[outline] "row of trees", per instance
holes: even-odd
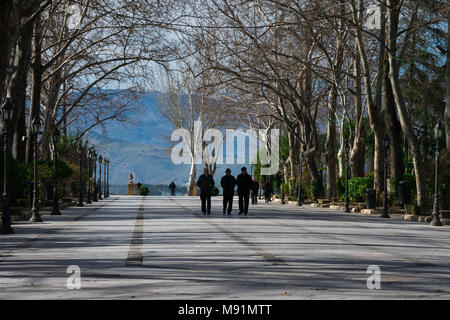
[[[203,129],[247,126],[251,128],[281,128],[286,137],[287,151],[281,158],[286,165],[285,180],[298,179],[298,159],[301,151],[313,184],[321,184],[321,163],[326,168],[326,198],[335,198],[338,178],[344,176],[346,163],[345,146],[349,142],[351,177],[361,177],[374,172],[374,186],[378,194],[383,192],[383,160],[387,155],[382,142],[387,133],[392,145],[389,154],[391,177],[400,182],[406,172],[414,173],[418,206],[426,205],[429,160],[433,157],[435,138],[432,131],[438,119],[445,123],[447,152],[445,158],[450,160],[450,104],[449,27],[450,11],[448,1],[358,0],[263,0],[251,1],[217,0],[152,1],[148,0],[42,1],[6,0],[0,4],[0,96],[13,99],[15,112],[10,131],[15,133],[8,143],[14,147],[14,157],[21,161],[31,161],[32,139],[21,139],[30,134],[29,125],[37,117],[44,119],[44,130],[39,141],[41,158],[49,158],[49,139],[55,127],[65,130],[69,126],[77,126],[80,137],[94,127],[113,119],[125,122],[137,90],[147,87],[149,80],[156,79],[163,92],[160,110],[177,128],[187,128],[191,138],[205,133],[195,131],[195,121],[203,121]],[[214,148],[203,161],[215,170]],[[195,181],[196,167],[193,163],[190,178],[190,192]],[[443,172],[449,177],[450,173],[448,162]],[[207,150],[209,145],[201,145],[200,149]],[[192,157],[196,147],[191,144]]]
[[[225,112],[238,127],[246,124],[252,128],[264,128],[281,127],[287,135],[288,153],[282,160],[286,162],[286,179],[298,179],[298,155],[302,151],[313,184],[321,181],[320,163],[325,161],[326,175],[326,198],[336,198],[337,179],[345,174],[345,144],[350,143],[350,159],[351,177],[363,177],[369,172],[374,172],[374,186],[379,196],[383,191],[383,167],[386,151],[382,145],[386,134],[390,137],[391,145],[389,156],[391,177],[400,182],[408,171],[414,175],[417,205],[423,207],[428,199],[427,185],[431,177],[435,141],[434,128],[438,120],[445,122],[447,151],[444,159],[450,159],[450,101],[449,32],[450,6],[448,1],[357,0],[319,1],[260,0],[256,1],[206,0],[186,2],[183,9],[187,17],[176,28],[180,48],[177,52],[185,56],[183,74],[194,81],[187,87],[198,97],[208,96],[212,101],[213,115],[217,120],[217,111]],[[190,109],[178,114],[178,119],[193,121],[200,116],[204,117],[211,108],[199,98],[196,110]],[[443,171],[445,180],[450,180],[450,166],[446,163]],[[172,115],[169,119],[178,125]]]
[[[33,149],[30,126],[33,119],[42,118],[43,128],[39,141],[40,157],[43,161],[50,157],[50,138],[56,127],[67,134],[68,128],[78,132],[79,139],[96,126],[106,127],[109,120],[128,121],[129,110],[135,107],[136,94],[151,78],[150,65],[157,63],[166,63],[175,57],[173,46],[166,35],[173,5],[172,1],[114,1],[104,0],[86,1],[56,0],[52,1],[6,0],[0,3],[0,97],[10,97],[14,106],[14,118],[8,131],[14,133],[8,142],[17,160],[23,162],[31,162]]]

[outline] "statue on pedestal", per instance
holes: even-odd
[[[128,195],[135,195],[135,185],[133,181],[134,179],[134,177],[132,173],[130,173],[128,187]]]

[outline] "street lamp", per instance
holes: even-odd
[[[93,156],[93,152],[91,148],[88,150],[87,159],[87,167],[88,179],[87,198],[87,204],[92,204],[91,195],[91,161]]]
[[[302,206],[301,192],[302,174],[302,170],[303,156],[303,152],[304,151],[300,152],[299,163],[299,180],[298,189],[297,202],[297,206]]]
[[[385,157],[384,160],[384,182],[383,203],[383,212],[381,216],[381,218],[390,218],[389,213],[388,215],[387,195],[387,185],[388,165],[388,155],[390,143],[390,139],[388,134],[386,134],[383,143]]]
[[[99,167],[99,174],[98,191],[98,200],[102,200],[102,187],[101,183],[102,167],[103,159],[101,155],[100,155],[98,159]]]
[[[92,146],[92,155],[93,169],[94,175],[93,184],[94,182],[93,189],[93,197],[92,201],[94,202],[98,202],[97,195],[97,180],[96,182],[97,174],[96,170],[97,168],[97,155],[94,148]]]
[[[52,136],[53,154],[53,171],[54,169],[53,176],[54,180],[53,185],[53,209],[51,215],[61,215],[61,213],[59,209],[58,188],[57,171],[57,158],[58,156],[57,145],[59,141],[60,137],[60,133],[58,129],[56,127]]]
[[[105,200],[108,196],[107,195],[106,176],[107,172],[106,166],[107,164],[107,160],[105,157],[103,162],[104,170],[104,182],[103,180],[104,186],[103,190],[104,196]]]
[[[33,198],[32,216],[29,221],[32,222],[43,222],[39,212],[39,205],[38,180],[37,157],[37,148],[38,150],[37,140],[41,125],[41,119],[37,116],[32,122],[31,128],[32,130],[32,134],[34,138],[34,152],[33,157],[34,165]]]
[[[82,171],[82,157],[83,151],[82,142],[80,142],[77,148],[77,151],[79,155],[79,198],[78,207],[82,207],[84,206],[83,201],[83,190]]]
[[[285,163],[283,159],[282,162],[282,175],[281,192],[281,204],[285,204],[284,195],[284,188],[283,186],[285,178],[284,174],[285,168]]]
[[[15,233],[11,225],[11,218],[9,210],[8,185],[8,123],[12,120],[14,111],[12,103],[9,98],[7,98],[1,109],[1,114],[4,125],[4,172],[3,179],[4,185],[3,196],[2,219],[2,224],[0,230],[0,234],[13,234]]]
[[[439,207],[438,188],[439,162],[440,152],[439,143],[441,136],[442,138],[443,131],[443,127],[440,121],[437,122],[435,129],[435,136],[436,140],[435,153],[436,158],[435,159],[435,190],[434,195],[433,214],[433,218],[431,222],[431,226],[442,226],[442,223],[440,219]]]
[[[346,166],[346,176],[345,195],[345,202],[344,204],[346,213],[350,213],[349,202],[350,202],[349,195],[349,189],[348,185],[349,181],[349,164],[348,166],[349,158],[350,147],[348,143],[348,141],[345,145]]]

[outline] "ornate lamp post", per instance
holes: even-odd
[[[103,159],[101,155],[100,155],[98,159],[99,167],[99,174],[98,191],[98,200],[102,200],[102,186],[101,182],[102,174],[102,167]]]
[[[381,216],[381,218],[390,218],[389,213],[388,215],[387,195],[387,185],[388,165],[388,155],[390,143],[390,139],[388,134],[386,134],[384,140],[383,139],[383,144],[385,152],[384,167],[384,182],[383,203],[383,212]]]
[[[37,157],[37,152],[38,146],[37,141],[38,135],[40,130],[41,122],[40,118],[35,118],[32,122],[31,128],[34,139],[34,153],[33,158],[34,162],[34,169],[33,192],[33,200],[32,215],[29,221],[32,222],[43,222],[39,212],[39,201],[38,180]]]
[[[106,167],[107,163],[107,159],[105,157],[103,163],[104,175],[104,179],[103,184],[104,182],[103,191],[104,197],[105,199],[107,198],[107,194],[106,177],[107,171]]]
[[[82,207],[84,206],[83,201],[83,190],[82,171],[82,159],[83,149],[81,141],[78,146],[77,151],[79,155],[79,198],[78,207]]]
[[[58,186],[57,173],[57,158],[58,156],[57,145],[59,141],[60,137],[60,133],[58,129],[56,127],[52,136],[53,154],[53,171],[54,169],[53,176],[54,180],[53,185],[53,209],[51,215],[61,215],[61,213],[59,209]]]
[[[9,209],[8,186],[8,127],[9,121],[11,121],[13,117],[13,106],[9,98],[7,98],[1,109],[1,114],[4,125],[4,150],[3,148],[4,156],[4,173],[3,178],[4,186],[3,195],[2,218],[2,224],[0,230],[0,234],[13,234],[15,233],[11,225],[11,219]]]
[[[299,179],[297,200],[297,206],[302,206],[301,191],[302,176],[302,172],[303,154],[303,150],[300,154],[299,161]]]
[[[97,180],[96,182],[97,174],[97,155],[94,148],[92,148],[92,159],[93,165],[94,179],[93,184],[94,182],[93,189],[93,197],[92,201],[94,202],[98,202],[97,195]]]
[[[281,204],[285,204],[284,195],[284,188],[283,186],[285,178],[284,174],[285,170],[285,162],[286,161],[282,160],[282,175],[281,192]]]
[[[92,204],[91,193],[91,170],[92,170],[91,166],[91,162],[93,154],[92,153],[92,149],[90,149],[88,150],[87,159],[87,167],[88,179],[87,198],[87,204]]]
[[[349,202],[350,204],[349,193],[348,183],[349,181],[349,164],[348,166],[349,159],[349,155],[350,147],[348,143],[348,141],[345,145],[346,164],[346,176],[345,195],[345,205],[344,203],[346,213],[350,213]]]
[[[442,226],[442,223],[440,219],[439,204],[438,186],[439,174],[439,162],[440,152],[439,141],[442,136],[443,132],[443,127],[440,121],[437,122],[435,129],[435,135],[436,139],[435,154],[436,158],[435,159],[435,188],[434,195],[433,214],[433,218],[430,224],[432,226]]]

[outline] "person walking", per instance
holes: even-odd
[[[223,189],[223,212],[224,216],[228,211],[228,215],[231,215],[233,203],[234,192],[236,183],[236,178],[230,174],[233,172],[228,168],[225,172],[226,174],[221,180],[221,185]]]
[[[201,189],[200,195],[202,206],[202,211],[204,215],[208,214],[209,216],[211,213],[211,199],[212,191],[214,187],[215,183],[213,177],[209,174],[209,170],[208,168],[204,168],[204,173],[199,178],[197,182],[197,186]]]
[[[257,201],[258,197],[259,189],[260,188],[259,183],[255,178],[253,178],[253,182],[251,192],[252,205],[257,205]]]
[[[269,182],[267,182],[263,188],[265,199],[265,201],[266,203],[271,202],[271,197],[273,193],[273,189],[271,183]]]
[[[171,192],[171,196],[175,196],[176,192],[175,194],[176,189],[176,185],[174,181],[172,181],[169,186],[169,188]]]
[[[244,167],[241,169],[241,173],[237,178],[236,183],[238,187],[239,205],[239,212],[240,216],[242,213],[246,216],[248,212],[250,193],[253,182],[251,176],[247,173],[247,169],[248,168]]]

